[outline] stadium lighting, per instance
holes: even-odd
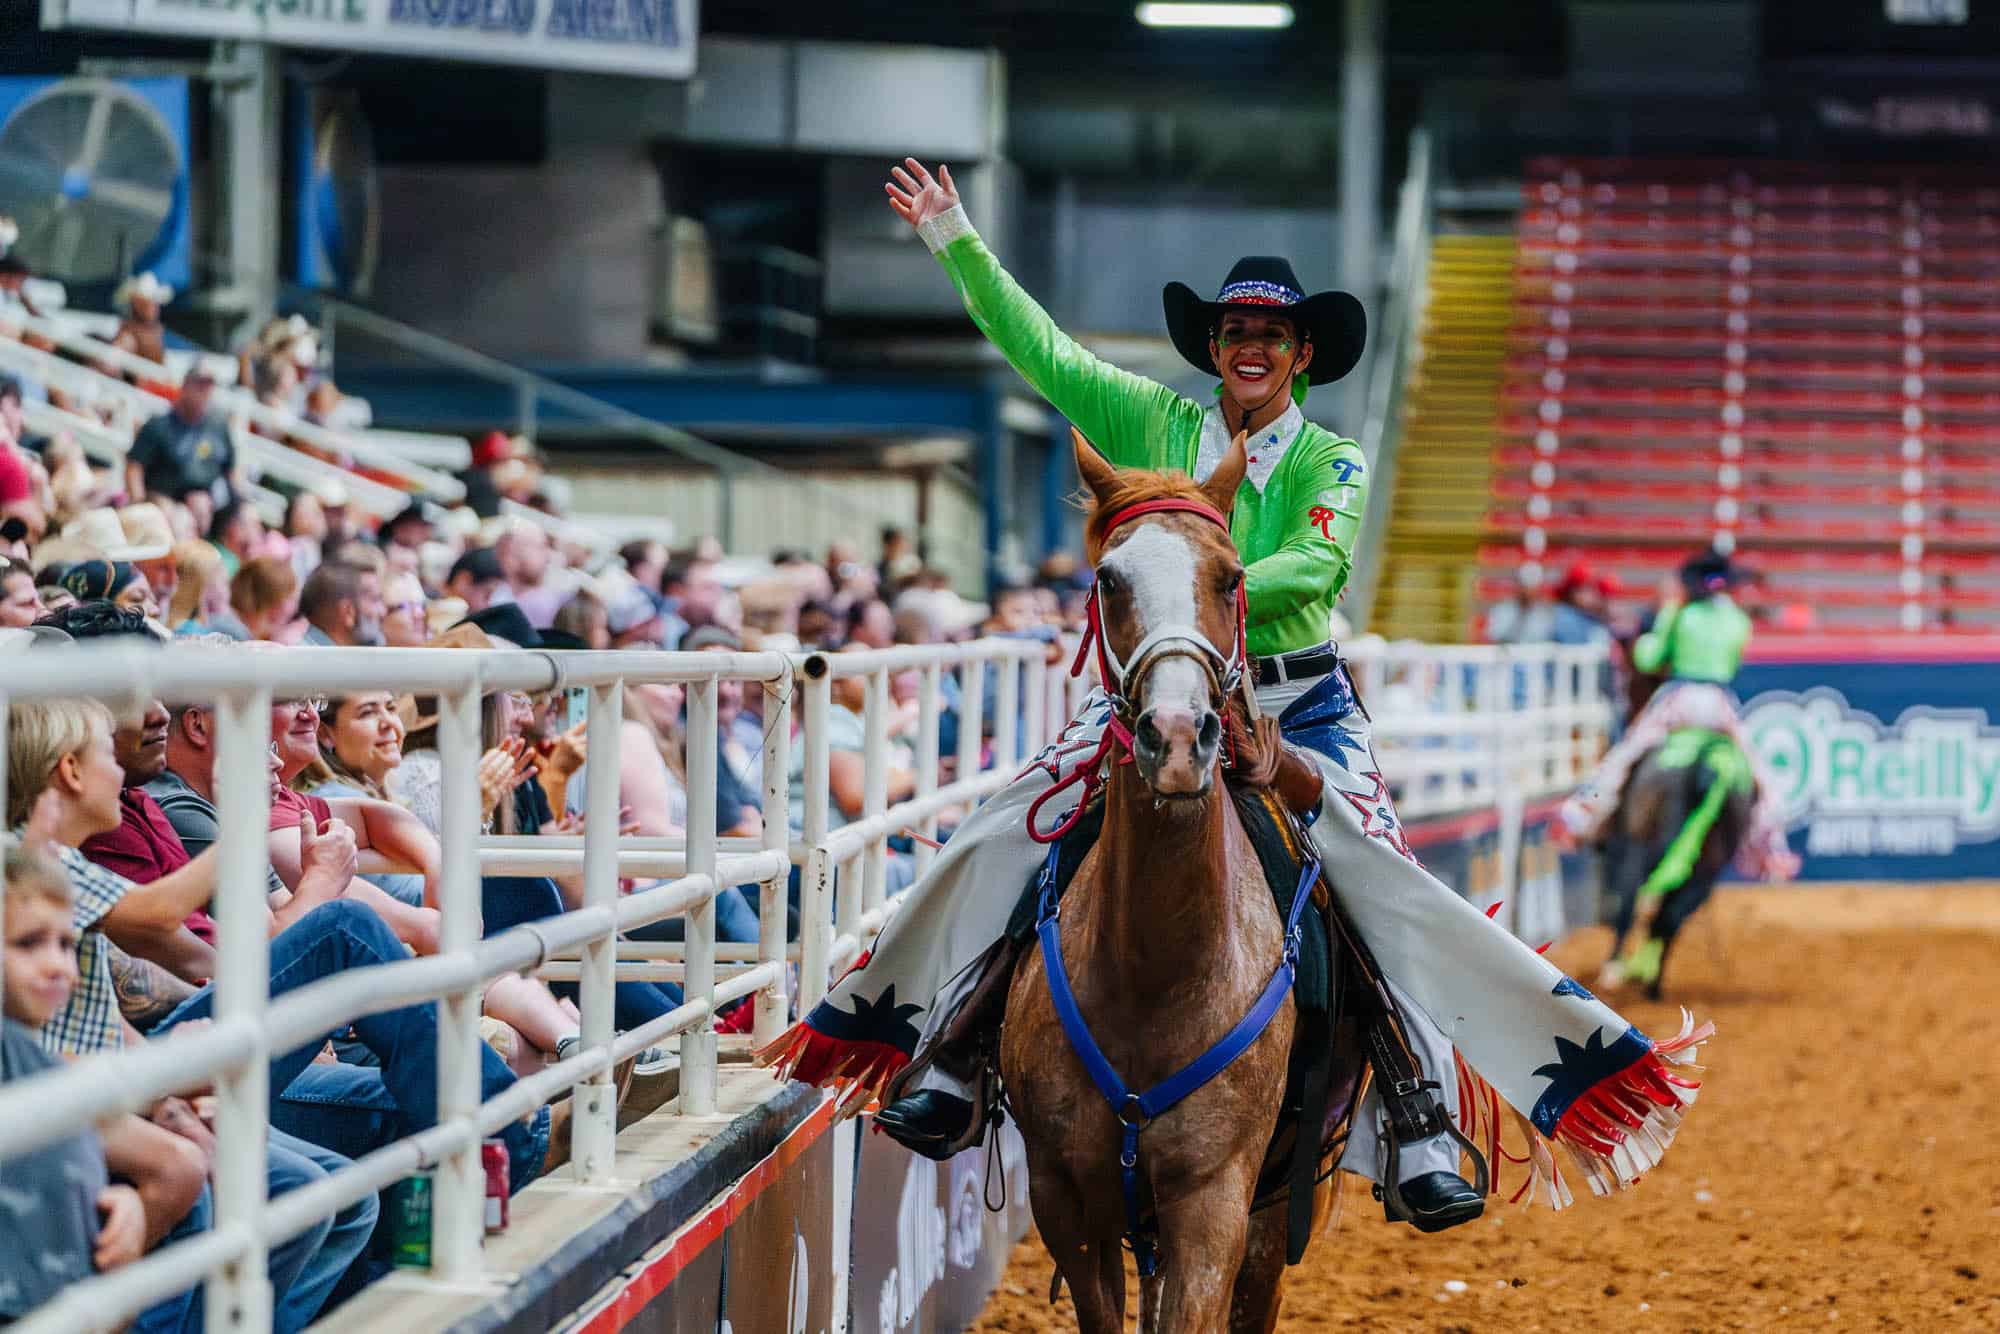
[[[1150,27],[1268,29],[1290,28],[1294,19],[1292,5],[1283,3],[1201,3],[1153,2],[1139,4],[1135,13],[1140,23]]]

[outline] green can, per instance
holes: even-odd
[[[429,1269],[432,1264],[432,1211],[434,1172],[425,1171],[403,1179],[390,1188],[388,1216],[386,1222],[391,1263],[398,1268]]]

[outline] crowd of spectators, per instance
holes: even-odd
[[[464,503],[447,507],[420,496],[384,522],[363,512],[338,482],[291,496],[282,523],[269,524],[249,497],[227,430],[217,430],[197,372],[170,411],[141,429],[121,474],[92,476],[74,505],[54,489],[47,447],[21,438],[18,385],[0,379],[0,657],[80,641],[115,639],[168,654],[195,645],[499,649],[851,650],[999,635],[1042,641],[1052,661],[1082,614],[1084,582],[1073,562],[1056,561],[982,605],[965,599],[893,528],[872,558],[848,543],[745,561],[704,540],[680,549],[640,538],[611,553],[570,543],[503,500],[548,509],[545,479],[529,443],[495,434],[476,443]],[[0,1078],[11,1083],[97,1051],[172,1040],[206,1022],[216,955],[216,724],[209,708],[137,700],[114,712],[84,700],[15,705],[8,729],[5,1009]],[[435,699],[367,690],[278,700],[271,705],[268,918],[273,995],[339,971],[437,950],[441,772]],[[0,1235],[35,1239],[0,1257],[0,1324],[32,1310],[66,1283],[209,1227],[214,1135],[193,1094],[106,1123],[8,1168]],[[435,1009],[416,1004],[358,1021],[273,1061],[269,1192],[292,1191],[436,1120]],[[492,833],[564,835],[582,831],[591,765],[577,698],[500,693],[484,700],[478,778],[484,827]],[[678,685],[635,685],[626,692],[616,774],[623,829],[657,836],[681,832],[688,816],[685,695]],[[277,1329],[298,1329],[387,1268],[372,1197],[271,1251]],[[482,1083],[488,1097],[573,1050],[580,1032],[574,986],[509,975],[485,991]],[[717,819],[724,834],[757,835],[768,818],[799,824],[803,743],[792,738],[793,809],[763,811],[760,769],[766,723],[762,691],[721,683]],[[576,878],[485,876],[480,899],[488,933],[558,913],[581,900]],[[862,684],[843,678],[834,690],[832,792],[836,824],[862,807]],[[516,1190],[568,1157],[568,1103],[560,1100],[504,1134]],[[891,800],[913,791],[920,673],[893,679]],[[653,1049],[620,1073],[621,1123],[645,1114],[673,1092],[673,1057]],[[682,998],[672,984],[619,983],[615,1024],[627,1031],[668,1013]],[[760,904],[753,885],[717,899],[720,939],[757,940]],[[980,718],[962,718],[960,682],[946,674],[941,753],[955,755],[963,726],[992,735],[993,688]],[[199,1286],[147,1311],[133,1327],[147,1332],[201,1328]],[[157,293],[132,291],[128,351],[147,356]],[[300,386],[252,366],[261,392],[299,394]],[[892,854],[891,889],[909,882],[911,859]],[[724,1030],[747,1027],[747,1004],[717,1017]],[[677,939],[678,918],[634,934]]]

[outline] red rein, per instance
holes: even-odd
[[[1116,748],[1123,751],[1116,763],[1131,764],[1132,734],[1114,709],[1094,753],[1066,777],[1060,777],[1030,805],[1026,818],[1029,836],[1043,845],[1058,841],[1076,825],[1091,800],[1106,780],[1102,770]],[[1069,673],[1073,677],[1080,676],[1094,648],[1101,685],[1115,697],[1122,697],[1124,682],[1114,680],[1102,624],[1097,592],[1094,586],[1087,599],[1085,631]],[[1228,521],[1217,509],[1203,502],[1184,498],[1163,498],[1134,504],[1116,513],[1104,529],[1105,537],[1142,515],[1165,512],[1193,514],[1228,532]],[[1082,787],[1076,806],[1050,831],[1040,832],[1035,821],[1042,806],[1059,792],[1080,783]],[[1236,590],[1236,659],[1247,664],[1247,600],[1241,580]],[[1235,741],[1224,703],[1228,763],[1234,763]]]

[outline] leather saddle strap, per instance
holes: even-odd
[[[1398,1143],[1409,1144],[1450,1130],[1447,1114],[1435,1092],[1439,1085],[1426,1080],[1404,1034],[1399,1013],[1376,962],[1337,904],[1330,915],[1350,957],[1361,965],[1361,985],[1357,988],[1364,1049],[1375,1074],[1382,1103],[1389,1118],[1391,1131]]]

